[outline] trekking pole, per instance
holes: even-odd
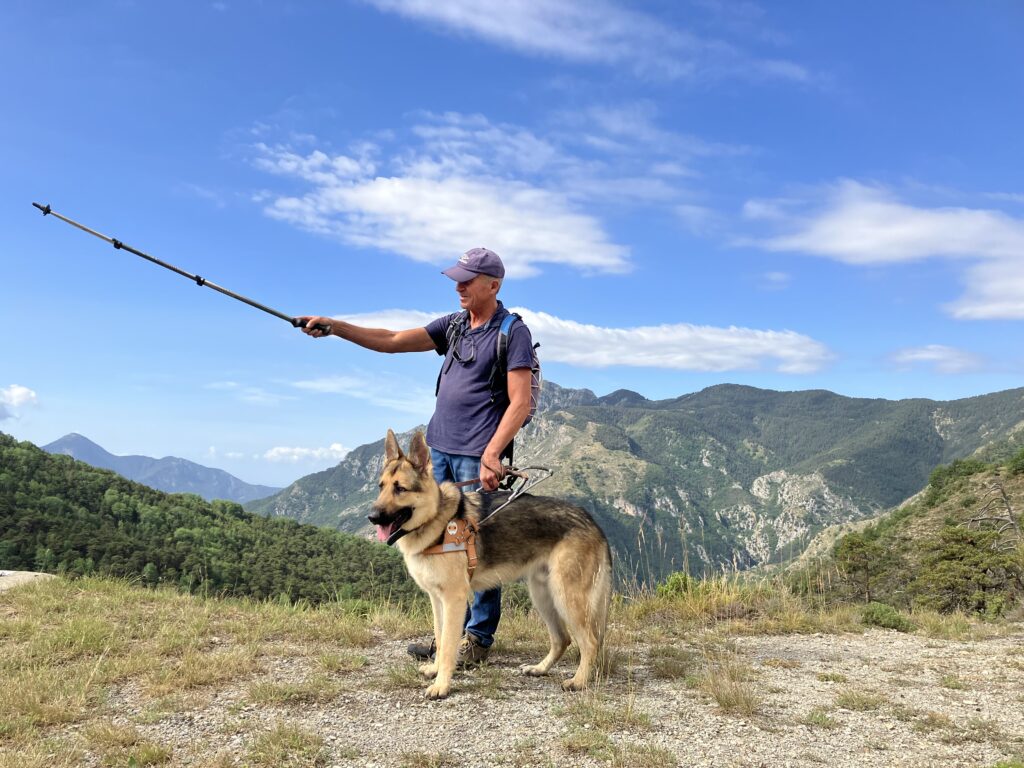
[[[287,321],[294,327],[301,327],[305,324],[296,317],[292,317],[218,285],[202,277],[188,272],[136,249],[114,238],[107,236],[81,224],[52,210],[49,205],[42,205],[33,201],[32,205],[41,211],[44,216],[51,215],[83,231],[109,243],[116,249],[127,251],[144,259],[174,272],[193,281],[200,287],[206,286],[228,296],[274,316]],[[318,324],[313,327],[326,334],[330,332],[330,327],[324,324]]]

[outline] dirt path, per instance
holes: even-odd
[[[738,685],[757,700],[753,714],[729,713],[692,678],[665,676],[660,647],[632,648],[611,676],[591,693],[566,696],[557,681],[572,669],[564,660],[558,667],[559,676],[541,680],[520,675],[517,667],[528,658],[498,653],[490,666],[458,675],[453,696],[442,702],[424,702],[421,685],[404,653],[404,642],[385,641],[368,652],[362,668],[340,674],[341,692],[328,702],[277,706],[247,702],[247,686],[221,692],[204,710],[176,714],[144,728],[150,738],[174,745],[177,756],[199,737],[205,753],[245,754],[254,736],[286,721],[324,738],[329,756],[324,765],[375,768],[414,766],[492,767],[501,766],[630,766],[649,768],[719,766],[786,768],[896,766],[992,768],[1002,761],[1024,758],[1024,629],[1005,637],[969,642],[939,640],[873,629],[862,635],[756,636],[725,639],[725,654],[745,670]],[[317,673],[307,658],[265,658],[260,682],[300,682]],[[707,659],[708,647],[700,637],[687,638],[697,659]],[[126,690],[110,704],[133,711],[132,695]]]

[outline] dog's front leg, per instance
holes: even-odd
[[[457,662],[458,646],[468,599],[468,581],[463,576],[463,584],[457,586],[450,584],[443,587],[440,596],[442,607],[441,632],[437,639],[436,662],[436,681],[426,689],[427,699],[440,699],[449,696],[451,681]]]
[[[433,619],[433,635],[435,647],[435,652],[434,659],[423,664],[419,668],[420,674],[428,678],[432,678],[436,676],[438,667],[439,650],[444,623],[444,611],[443,604],[438,594],[432,591],[428,593],[431,603]]]

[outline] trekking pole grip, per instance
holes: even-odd
[[[330,325],[319,323],[313,326],[314,329],[319,330],[326,335],[332,335],[332,330]],[[302,328],[306,327],[305,323],[299,318],[292,318],[291,321],[293,326],[297,328]]]

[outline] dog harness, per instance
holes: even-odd
[[[422,554],[429,555],[466,551],[468,559],[468,575],[471,580],[477,564],[477,558],[475,542],[477,530],[476,525],[466,518],[454,518],[448,522],[440,542],[422,551]]]
[[[435,544],[423,550],[421,554],[432,555],[466,551],[468,560],[468,575],[471,580],[477,566],[476,539],[478,524],[470,520],[465,513],[465,495],[460,493],[459,505],[455,515],[447,524],[440,540]],[[526,469],[544,471],[545,475],[531,480],[525,472],[511,467],[505,467],[504,475],[508,486],[508,498],[498,507],[492,507],[492,495],[488,493],[480,493],[482,504],[479,510],[480,523],[484,522],[493,514],[502,510],[530,487],[550,477],[552,473],[550,469],[542,467],[527,467]],[[480,478],[453,483],[457,487],[461,488],[465,486],[480,483]],[[511,487],[514,482],[521,479],[523,483],[517,488]]]

